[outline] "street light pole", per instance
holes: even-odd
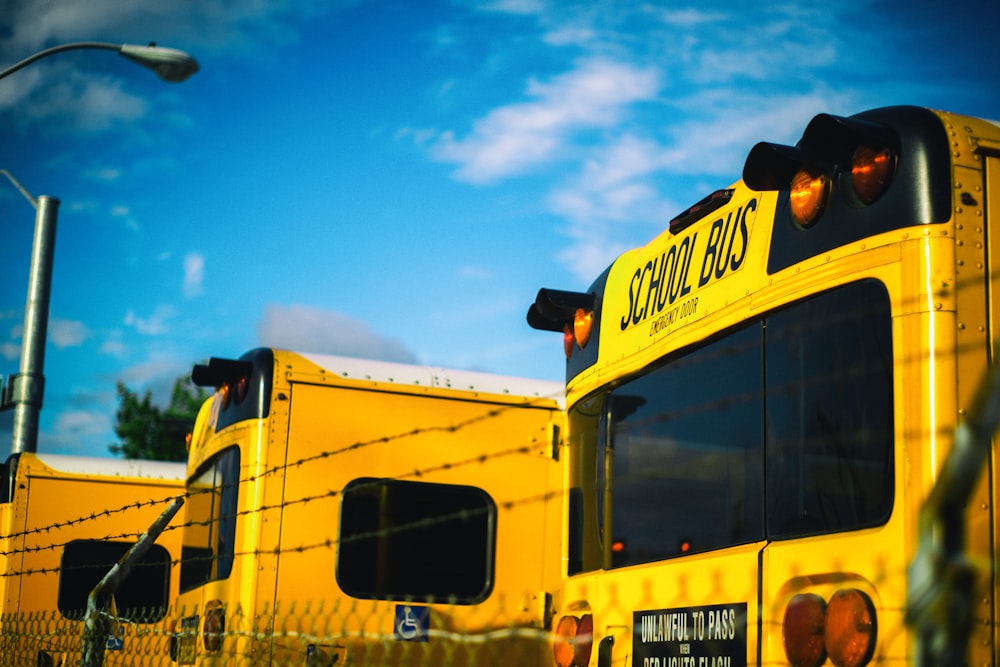
[[[37,438],[44,388],[43,372],[56,230],[59,199],[44,195],[36,199],[5,169],[1,171],[36,209],[36,218],[23,329],[19,372],[10,378],[0,401],[0,409],[13,408],[12,453],[37,452]]]
[[[5,387],[0,380],[0,410],[14,408],[11,454],[37,451],[39,417],[44,390],[44,377],[43,373],[57,218],[59,199],[43,195],[36,199],[5,169],[0,169],[0,173],[8,178],[36,209],[36,219],[23,330],[19,373],[10,378]],[[199,67],[194,58],[182,51],[154,46],[123,45],[101,42],[76,42],[46,49],[0,71],[1,79],[44,57],[75,49],[90,49],[113,50],[130,60],[153,70],[161,79],[171,82],[183,81],[198,71]]]

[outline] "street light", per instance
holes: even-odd
[[[36,209],[36,219],[22,339],[21,359],[19,373],[11,377],[5,387],[0,377],[0,410],[14,408],[12,436],[12,454],[37,451],[38,426],[44,386],[43,368],[49,309],[49,301],[59,199],[44,195],[35,198],[5,169],[0,169],[0,173],[7,178]],[[0,71],[1,79],[44,57],[70,50],[81,49],[113,50],[132,61],[154,70],[161,79],[171,82],[182,82],[199,70],[198,64],[191,56],[182,51],[154,46],[123,45],[101,42],[76,42],[46,49]]]
[[[182,51],[169,48],[159,47],[152,43],[147,46],[101,42],[77,42],[57,46],[46,49],[0,71],[1,79],[44,57],[70,50],[87,49],[112,50],[130,60],[153,70],[164,80],[170,82],[182,82],[198,71],[199,67],[194,58]]]
[[[39,419],[44,387],[43,372],[57,215],[59,200],[48,196],[33,197],[8,170],[0,168],[1,172],[36,209],[36,218],[23,329],[19,372],[10,377],[0,397],[0,410],[14,408],[11,453],[36,451]]]

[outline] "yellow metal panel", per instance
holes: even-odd
[[[207,653],[200,635],[185,640],[185,664],[305,663],[307,644],[320,654],[351,661],[386,661],[403,664],[445,654],[456,664],[479,662],[478,654],[495,663],[505,655],[516,664],[537,664],[544,659],[549,593],[558,586],[561,497],[561,474],[555,440],[563,421],[560,385],[490,375],[274,351],[274,370],[266,419],[244,421],[215,432],[208,407],[200,435],[192,440],[189,469],[192,473],[228,446],[238,445],[242,456],[235,564],[228,579],[207,583],[179,596],[178,629],[184,617],[197,634],[207,605],[218,601],[226,612],[226,634],[220,653]],[[394,623],[397,603],[353,598],[341,591],[336,580],[338,530],[342,491],[353,479],[371,477],[479,487],[496,505],[496,562],[489,595],[480,603],[463,605],[431,604],[431,640],[425,644],[396,641]],[[188,517],[188,531],[197,532],[196,519]]]

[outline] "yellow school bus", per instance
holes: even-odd
[[[29,453],[14,454],[2,465],[0,503],[0,664],[51,667],[81,664],[85,616],[90,592],[183,490],[185,464]],[[177,595],[181,531],[164,531],[115,592],[111,612],[114,621],[103,647],[104,665],[143,664],[147,646],[167,645],[161,626],[171,600]]]
[[[971,412],[977,387],[995,359],[1000,292],[996,217],[1000,216],[1000,127],[998,123],[914,107],[891,107],[844,117],[822,114],[810,120],[796,146],[760,143],[749,152],[741,180],[700,200],[647,245],[624,253],[585,291],[541,290],[527,314],[530,326],[562,333],[567,362],[565,581],[554,602],[552,664],[645,667],[731,667],[775,665],[856,667],[911,664],[929,654],[905,621],[910,564],[918,550],[921,508],[941,473],[957,424]],[[992,453],[961,515],[971,596],[955,596],[938,611],[939,624],[962,623],[969,632],[958,652],[972,665],[997,665],[997,532],[995,460]]]
[[[190,444],[180,581],[169,659],[180,665],[313,665],[370,664],[538,665],[548,663],[548,610],[558,581],[562,475],[556,457],[562,417],[562,383],[261,348],[234,359],[215,358],[193,369],[194,384],[217,388],[198,416]]]

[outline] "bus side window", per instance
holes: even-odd
[[[237,505],[239,493],[240,449],[234,446],[224,450],[216,456],[187,484],[187,510],[181,556],[180,579],[180,590],[186,591],[210,581],[227,578],[231,572],[234,560]]]
[[[460,604],[476,604],[486,598],[492,589],[495,553],[496,505],[486,492],[477,487],[368,478],[351,481],[343,491],[336,577],[343,592],[358,598],[400,599],[415,600],[432,598]]]
[[[621,567],[757,541],[763,537],[763,506],[761,325],[755,322],[705,346],[697,348],[614,389],[611,396],[611,456],[606,466],[611,482],[611,517],[612,567]]]
[[[77,540],[66,543],[60,563],[57,603],[58,609],[64,617],[75,620],[82,620],[86,612],[88,596],[110,569],[116,564],[133,544],[126,542],[91,540]],[[154,544],[141,560],[136,563],[126,579],[121,583],[115,595],[119,618],[126,621],[146,623],[159,621],[164,617],[168,603],[168,597],[171,559],[165,547]]]
[[[888,295],[881,283],[871,280],[842,287],[769,316],[766,331],[768,439],[767,446],[768,488],[768,536],[784,538],[852,530],[878,525],[888,519],[893,499],[893,403],[891,317]]]

